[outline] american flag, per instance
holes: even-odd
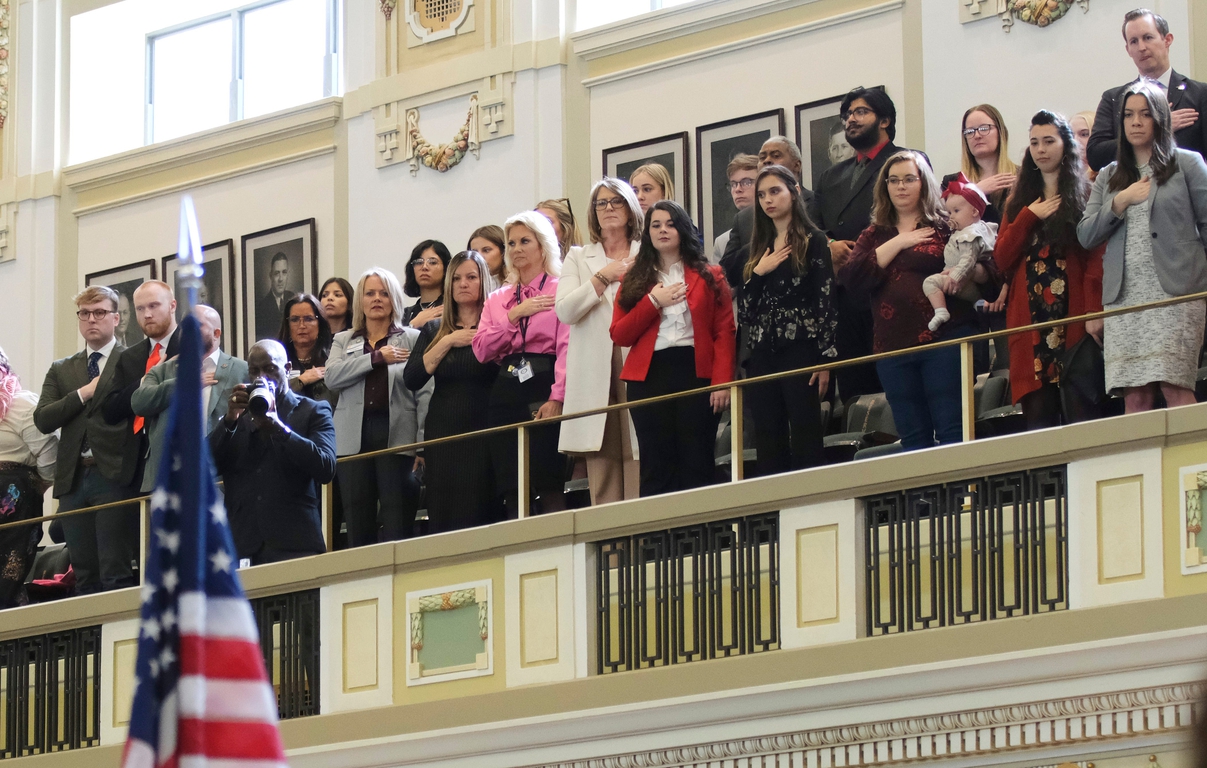
[[[176,391],[169,411],[163,458],[152,497],[151,544],[145,565],[134,697],[122,768],[285,768],[286,764],[278,730],[276,697],[267,679],[253,615],[235,573],[236,558],[224,506],[217,489],[203,425],[201,389],[201,343],[197,321],[190,314],[183,319]]]

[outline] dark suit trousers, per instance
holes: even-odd
[[[754,420],[758,475],[763,476],[818,466],[824,463],[823,436],[817,385],[809,385],[810,375],[802,375],[752,386],[749,399]],[[749,376],[754,377],[816,365],[821,361],[814,341],[810,339],[776,351],[755,351],[746,366]]]
[[[836,334],[836,343],[839,360],[847,360],[873,354],[873,320],[871,310],[866,300],[861,300],[845,287],[836,285],[835,291],[839,323]],[[835,371],[839,393],[844,403],[859,395],[880,393],[883,389],[874,363],[840,368]]]
[[[336,466],[347,526],[349,547],[355,547],[378,543],[379,524],[385,541],[408,539],[413,533],[420,489],[412,470],[415,458],[402,454],[391,454],[373,458],[343,462]],[[362,425],[361,453],[389,448],[389,414],[384,412],[366,412]]]
[[[128,587],[136,585],[131,563],[138,557],[138,506],[133,504],[89,514],[62,517],[63,530],[76,582],[77,593],[86,594]],[[63,512],[118,501],[129,496],[129,488],[106,478],[97,468],[80,466],[77,471],[72,491],[59,498],[59,511]]]

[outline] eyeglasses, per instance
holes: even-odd
[[[756,180],[748,178],[742,178],[744,179],[732,180],[728,183],[731,190],[746,189],[752,188]]]
[[[82,321],[86,321],[90,318],[94,319],[98,321],[105,319],[110,314],[116,313],[112,310],[105,310],[101,309],[95,310],[91,310],[80,309],[75,313],[78,319]]]
[[[844,122],[848,121],[852,115],[861,119],[877,114],[872,109],[860,106],[848,111],[840,113],[840,119]]]
[[[907,175],[909,176],[901,177],[891,176],[886,179],[886,184],[891,187],[900,186],[910,186],[920,181],[920,177],[912,175]]]
[[[990,132],[996,128],[996,126],[992,124],[984,124],[971,128],[967,128],[962,131],[962,135],[967,138],[971,138],[975,134],[987,135]]]
[[[289,323],[293,325],[300,324],[308,324],[317,323],[318,318],[314,315],[293,316],[291,315],[288,319]]]
[[[615,197],[614,198],[598,199],[593,204],[596,211],[601,212],[607,209],[622,210],[625,204],[623,198]]]
[[[418,258],[411,261],[410,265],[416,269],[425,265],[429,267],[433,268],[442,264],[442,261],[438,259],[426,259]]]

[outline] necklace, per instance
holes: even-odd
[[[429,303],[425,305],[421,298],[418,302],[418,305],[421,311],[426,310],[432,308],[436,306],[441,302],[442,296],[433,300]]]

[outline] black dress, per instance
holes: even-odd
[[[487,524],[499,519],[488,439],[470,439],[424,448],[428,516],[430,531],[436,533]],[[425,424],[425,439],[429,440],[484,429],[488,426],[488,408],[492,386],[498,374],[498,364],[478,362],[471,346],[452,348],[439,364],[435,372],[435,383]],[[427,348],[438,331],[442,321],[434,320],[424,326],[404,368],[404,382],[412,391],[422,388],[432,376],[425,368],[423,358]]]

